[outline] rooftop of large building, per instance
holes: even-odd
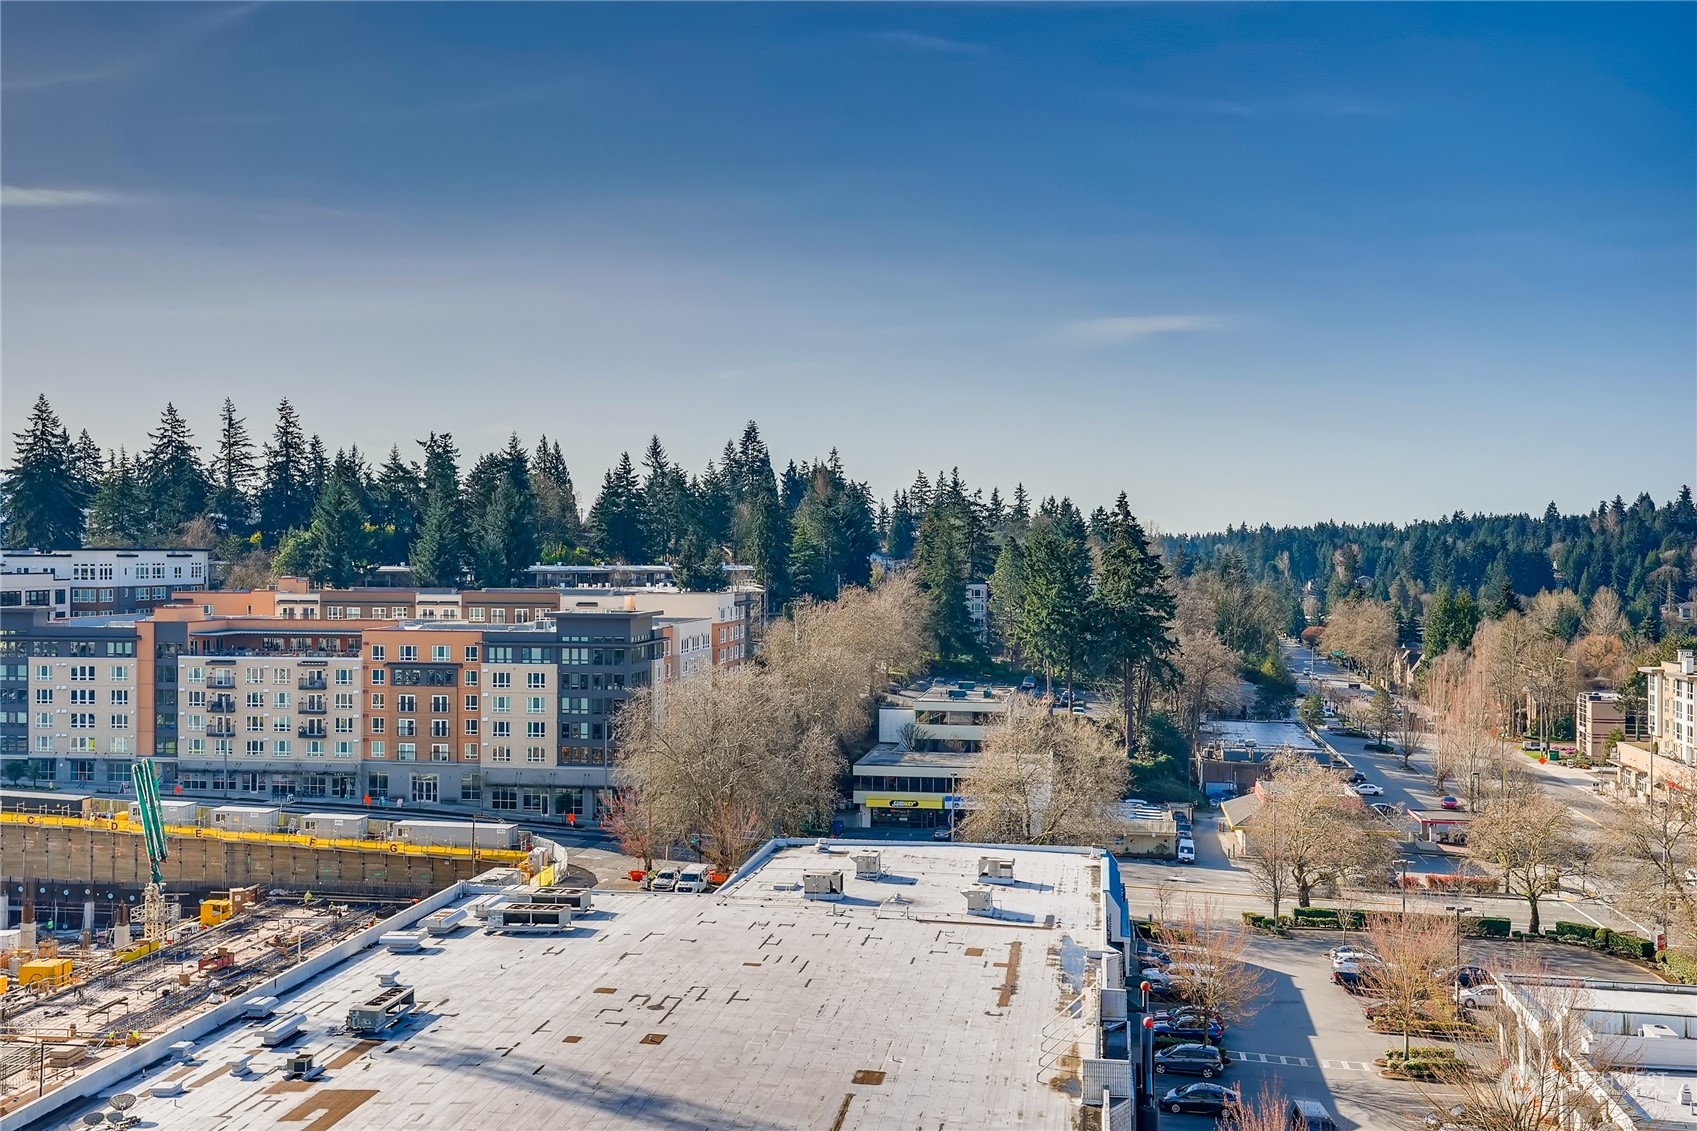
[[[1203,725],[1203,741],[1220,745],[1227,748],[1252,748],[1262,750],[1273,750],[1286,746],[1306,750],[1318,749],[1319,745],[1304,727],[1294,722],[1282,721],[1207,720]]]
[[[965,774],[976,768],[980,758],[980,754],[957,751],[913,751],[899,743],[878,743],[855,763],[857,769],[908,769],[949,770]]]
[[[280,997],[276,1018],[305,1014],[300,1035],[274,1048],[261,1043],[258,1023],[231,1021],[209,1031],[168,1033],[128,1055],[132,1071],[84,1081],[83,1099],[51,1114],[42,1126],[64,1126],[124,1091],[140,1098],[128,1113],[155,1127],[215,1126],[233,1131],[307,1123],[349,1131],[404,1127],[450,1131],[542,1125],[578,1128],[833,1128],[844,1131],[909,1127],[1070,1126],[1076,1121],[1078,1063],[1052,1054],[1070,1047],[1087,1059],[1098,1046],[1096,1010],[1080,1006],[1080,993],[1116,973],[1106,923],[1127,929],[1111,894],[1117,875],[1094,850],[836,842],[773,844],[715,895],[594,891],[594,907],[561,935],[508,935],[465,926],[408,954],[374,947],[326,962],[297,985],[263,991]],[[419,1010],[383,1039],[360,1040],[343,1028],[349,1009],[372,998],[390,973],[416,993]],[[842,873],[841,897],[813,898],[804,890],[819,873]],[[285,1079],[288,1059],[306,1051],[325,1072],[314,1079]],[[193,1063],[166,1060],[140,1076],[141,1062],[190,1039]],[[979,883],[982,856],[1011,862],[1010,880]],[[462,885],[412,910],[419,917],[477,890]],[[994,912],[967,914],[968,889],[986,893]],[[861,878],[855,857],[877,852],[882,874]],[[250,1056],[248,1074],[233,1075],[230,1066]]]

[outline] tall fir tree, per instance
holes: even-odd
[[[174,537],[184,525],[206,513],[210,489],[189,425],[172,404],[168,402],[157,430],[148,433],[150,444],[139,458],[139,475],[146,498],[153,536],[162,539]]]
[[[464,541],[458,464],[459,452],[450,433],[433,433],[424,441],[418,441],[424,449],[424,460],[421,474],[424,508],[418,536],[409,551],[409,563],[420,584],[432,586],[458,585],[464,571]]]
[[[1069,693],[1088,653],[1090,558],[1081,538],[1074,536],[1074,525],[1060,508],[1051,505],[1033,521],[1025,543],[1024,602],[1022,621],[1023,644],[1028,655],[1044,667],[1047,691],[1052,692],[1056,672],[1064,675]]]
[[[532,462],[533,478],[537,501],[539,540],[545,554],[565,555],[582,546],[585,539],[582,515],[571,476],[558,441],[551,443],[544,435],[539,442]]]
[[[108,547],[126,547],[140,545],[147,539],[150,523],[146,496],[135,468],[124,450],[120,449],[111,458],[90,507],[88,536],[89,544]]]
[[[482,501],[474,513],[474,536],[472,548],[472,564],[479,584],[485,587],[501,587],[523,583],[527,569],[536,563],[538,550],[536,500],[530,477],[528,454],[514,434],[506,449],[496,455],[498,477],[486,500]]]
[[[286,397],[277,406],[278,419],[271,442],[263,448],[263,471],[257,496],[258,528],[268,543],[275,544],[286,531],[305,528],[311,520],[314,498],[309,475],[307,442],[296,411]]]
[[[936,656],[945,664],[958,660],[974,658],[981,654],[981,648],[966,602],[966,561],[962,551],[962,538],[955,519],[946,507],[934,507],[926,516],[917,533],[914,557],[914,567],[926,596],[928,609],[927,626]]]
[[[590,512],[589,522],[598,551],[609,560],[629,564],[637,564],[645,557],[646,537],[640,484],[628,452],[622,454],[617,466],[605,474],[601,492]]]
[[[365,514],[361,510],[356,484],[345,468],[338,468],[327,477],[324,489],[319,492],[307,534],[308,573],[312,580],[338,588],[347,588],[359,582],[368,564]]]
[[[252,492],[258,473],[253,447],[243,420],[237,416],[233,401],[226,397],[221,408],[218,440],[209,475],[212,485],[209,512],[216,516],[222,529],[231,533],[244,533],[251,527],[253,506]]]
[[[376,549],[385,563],[396,564],[405,560],[422,522],[424,504],[423,490],[418,468],[402,459],[398,447],[392,446],[389,455],[375,473],[370,493],[371,519],[378,532]]]
[[[1170,681],[1177,644],[1171,628],[1177,605],[1160,560],[1151,550],[1143,528],[1130,510],[1126,494],[1120,493],[1112,512],[1103,511],[1100,523],[1101,555],[1095,585],[1090,596],[1090,635],[1093,652],[1119,686],[1126,722],[1125,742],[1128,753],[1136,749],[1154,691]]]
[[[77,474],[79,490],[85,499],[91,499],[102,479],[105,467],[105,458],[87,430],[82,429],[73,446],[73,461]]]
[[[0,476],[0,502],[3,508],[6,547],[51,550],[71,549],[80,546],[84,528],[84,512],[88,497],[68,432],[52,409],[44,394],[37,398],[24,429],[14,434],[15,463]]]

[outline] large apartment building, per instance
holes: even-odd
[[[0,557],[0,607],[50,607],[72,618],[148,612],[172,601],[175,593],[206,589],[210,582],[210,551],[203,550],[159,549],[85,549],[61,551],[5,551]],[[64,600],[42,600],[41,591],[58,589],[63,582]],[[7,575],[22,575],[24,581],[13,580]]]
[[[1649,738],[1617,743],[1614,759],[1620,768],[1619,788],[1636,795],[1655,796],[1654,791],[1671,785],[1686,789],[1697,788],[1697,650],[1680,650],[1674,660],[1637,669],[1646,675],[1645,711]]]

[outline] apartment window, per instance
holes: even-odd
[[[415,713],[417,709],[417,699],[415,695],[411,694],[397,694],[397,709],[403,713]]]
[[[503,671],[491,672],[491,681],[490,685],[492,688],[503,689],[511,687],[511,673]]]
[[[128,737],[113,737],[110,741],[110,752],[120,754],[130,753]]]
[[[377,711],[383,710],[385,706],[385,695],[382,693],[370,693],[370,705],[372,710]]]
[[[130,669],[128,665],[113,665],[111,668],[111,680],[114,682],[128,682],[130,678]]]
[[[546,712],[545,697],[541,696],[531,696],[527,698],[527,714],[542,714]]]
[[[247,732],[261,732],[265,730],[265,721],[263,716],[253,715],[245,716],[245,728]]]
[[[474,718],[468,718],[464,720],[464,733],[469,736],[473,736],[479,733],[478,728],[479,720]]]
[[[505,720],[496,720],[492,722],[490,736],[494,738],[509,738],[511,735],[511,723]]]
[[[381,734],[385,732],[386,720],[381,716],[374,716],[369,719],[369,729],[372,734]]]
[[[436,762],[446,762],[450,761],[450,751],[449,744],[445,743],[431,744],[431,761]]]
[[[526,762],[534,764],[540,764],[544,762],[546,757],[546,747],[538,745],[532,745],[527,747],[526,754]]]
[[[430,723],[430,732],[432,737],[449,737],[451,733],[451,720],[443,718],[432,719]]]
[[[416,736],[417,732],[417,725],[416,720],[409,718],[397,719],[397,725],[395,733],[400,736],[409,737]]]
[[[111,714],[109,726],[116,730],[127,730],[131,724],[131,716],[128,714]]]
[[[339,686],[352,686],[354,682],[354,670],[350,668],[338,668],[335,671],[334,683]]]
[[[293,723],[292,716],[284,715],[274,715],[272,718],[272,728],[275,733],[290,733],[293,728]]]
[[[197,731],[204,729],[204,716],[197,714],[189,714],[184,716],[184,721],[185,729]]]
[[[500,624],[506,622],[506,609],[499,607],[494,607],[490,609],[490,618],[492,623]]]
[[[273,752],[279,756],[289,756],[291,753],[292,741],[288,739],[273,739]]]
[[[92,706],[95,701],[95,689],[80,689],[72,688],[69,693],[71,706]]]
[[[201,684],[205,682],[205,671],[204,667],[192,666],[186,669],[186,682],[193,684]]]
[[[334,729],[335,733],[342,734],[349,734],[354,733],[356,720],[352,717],[343,716],[339,716],[335,718]]]
[[[250,709],[264,709],[266,706],[266,693],[262,691],[247,692],[246,701],[246,706]]]
[[[339,758],[351,758],[353,755],[353,742],[350,740],[338,740],[335,744],[335,756]]]
[[[469,610],[468,620],[472,622],[485,622],[485,607],[474,607]]]
[[[540,672],[528,672],[526,680],[526,686],[531,689],[541,689],[546,687],[546,673]]]
[[[334,694],[334,705],[336,710],[354,710],[354,696],[352,692],[339,692]]]
[[[265,668],[250,667],[245,669],[245,681],[249,684],[263,684],[265,681]]]
[[[326,615],[327,619],[342,619],[343,615],[343,611],[342,607],[334,606],[330,606],[326,608]]]
[[[399,659],[403,662],[416,661],[418,657],[417,645],[404,644],[399,647]]]
[[[450,709],[450,701],[448,695],[432,695],[431,700],[431,708],[432,713],[447,713]]]
[[[93,682],[96,678],[94,665],[72,664],[69,668],[69,679],[74,682]]]
[[[531,721],[526,723],[526,734],[528,738],[537,739],[546,738],[546,723],[541,721]]]
[[[474,712],[478,710],[478,694],[468,694],[464,696],[464,710],[468,712]]]
[[[99,591],[99,600],[103,603],[112,603],[114,599],[114,590],[111,588],[101,588]]]
[[[306,748],[305,752],[307,757],[323,757],[324,753],[324,742],[320,739],[310,739],[306,741]]]
[[[491,704],[493,712],[498,713],[508,713],[511,709],[511,697],[506,695],[495,695],[490,697]]]
[[[416,760],[416,744],[409,742],[399,742],[397,745],[397,759],[403,761],[412,761]]]
[[[130,692],[126,689],[113,689],[110,693],[110,704],[114,706],[128,706],[130,701]]]
[[[72,712],[69,716],[69,726],[73,729],[94,729],[96,715],[91,712]]]
[[[469,645],[464,648],[464,658],[465,662],[472,663],[477,662],[479,649],[477,645]]]
[[[246,741],[246,755],[253,757],[262,757],[266,752],[266,741],[262,739],[251,739]]]
[[[396,606],[391,608],[390,612],[393,619],[406,619],[409,615],[409,607],[403,606]],[[403,649],[408,646],[403,646]]]
[[[449,662],[450,650],[448,645],[432,645],[432,660],[435,662]]]
[[[461,778],[460,791],[460,798],[462,802],[475,802],[481,800],[482,792],[480,775],[466,775]]]
[[[369,752],[371,757],[375,759],[383,759],[386,755],[386,743],[382,740],[374,740],[369,743]]]
[[[386,678],[386,674],[384,670],[380,669],[375,669],[370,672],[369,679],[370,684],[374,686],[381,686],[385,684]]]
[[[37,665],[35,668],[35,678],[39,681],[47,681],[52,679],[52,665]]]
[[[462,744],[462,761],[477,761],[479,756],[479,745],[474,742]]]
[[[291,707],[292,703],[292,697],[290,692],[284,691],[278,691],[273,693],[273,704],[276,708],[283,709],[287,709]]]
[[[517,789],[501,787],[492,787],[490,791],[491,799],[491,808],[495,810],[507,810],[516,811],[518,807]]]
[[[370,658],[374,661],[383,661],[386,657],[386,649],[384,645],[380,644],[374,644],[370,646]]]
[[[507,763],[512,761],[512,747],[503,745],[491,746],[491,761],[501,763]]]
[[[274,668],[272,674],[272,680],[273,684],[287,684],[291,680],[292,674],[292,669],[285,667]]]
[[[39,705],[49,705],[53,702],[54,694],[53,689],[49,688],[37,688],[35,691],[35,702]]]
[[[51,737],[46,735],[38,735],[35,741],[35,750],[39,753],[50,753],[52,750]]]
[[[193,756],[197,757],[204,754],[205,746],[205,740],[201,738],[189,738],[185,740],[185,753],[189,756]]]

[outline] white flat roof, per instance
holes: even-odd
[[[1246,746],[1252,744],[1260,749],[1271,749],[1283,746],[1290,746],[1302,749],[1319,749],[1318,745],[1300,724],[1286,721],[1208,720],[1201,725],[1206,734],[1205,740],[1217,741],[1229,746]]]
[[[1077,1102],[1052,1076],[1052,1049],[1091,1045],[1062,969],[1106,945],[1100,856],[1092,850],[832,841],[828,853],[811,846],[782,848],[716,895],[596,891],[595,910],[563,935],[490,935],[465,927],[413,954],[367,949],[284,995],[276,1017],[305,1013],[304,1034],[278,1049],[261,1046],[257,1025],[232,1024],[196,1043],[194,1067],[165,1064],[105,1088],[141,1096],[130,1114],[161,1127],[217,1126],[228,1131],[290,1126],[334,1113],[336,1131],[515,1129],[519,1127],[833,1129],[1048,1127],[1072,1126]],[[392,971],[416,991],[420,1011],[387,1041],[364,1043],[341,1031],[348,1009],[378,992],[377,975]],[[991,888],[1002,919],[966,916],[962,890],[975,886],[980,855],[1013,860],[1016,884]],[[803,898],[804,873],[843,871],[846,898],[831,903]],[[284,1081],[287,1056],[303,1050],[329,1069],[315,1082]],[[885,878],[857,880],[851,853],[878,851]],[[151,1088],[175,1077],[188,1086],[180,1097],[153,1098]],[[254,1077],[232,1077],[226,1066],[251,1053]],[[86,1102],[51,1119],[66,1126],[97,1104]]]

